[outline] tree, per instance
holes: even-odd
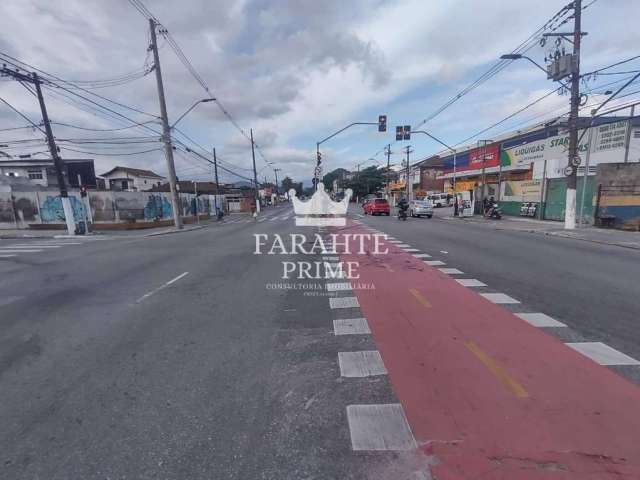
[[[372,166],[362,170],[358,173],[355,173],[351,181],[348,182],[347,187],[353,189],[353,196],[361,198],[369,194],[374,194],[382,190],[386,182],[385,175],[385,169]]]
[[[294,182],[288,175],[281,182],[281,186],[282,188],[281,193],[286,194],[290,189],[294,189],[299,196],[303,191],[303,187],[302,182]]]
[[[338,168],[324,175],[323,180],[322,180],[325,186],[325,190],[329,191],[333,190],[333,186],[334,180],[338,179],[339,186],[342,186],[340,182],[348,172],[345,168]]]

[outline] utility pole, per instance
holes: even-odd
[[[280,168],[275,168],[274,170],[275,178],[276,196],[276,204],[278,203],[279,199],[279,190],[278,175],[278,171],[282,171],[281,170]]]
[[[176,186],[176,177],[172,146],[171,141],[171,135],[166,106],[161,69],[160,60],[157,46],[156,29],[156,24],[154,20],[150,18],[149,23],[151,39],[151,43],[150,48],[152,49],[154,58],[154,68],[156,77],[161,116],[163,131],[162,139],[164,143],[168,174],[171,196],[171,200],[175,227],[179,230],[183,228],[180,210],[180,205],[177,187]]]
[[[195,198],[194,199],[194,206],[196,218],[196,223],[198,224],[200,223],[199,216],[198,194],[197,185],[197,181],[193,181]]]
[[[69,197],[63,172],[63,163],[58,153],[58,149],[53,134],[41,88],[41,83],[39,77],[35,72],[30,75],[8,69],[4,63],[0,69],[0,73],[21,82],[33,83],[35,87],[45,129],[45,133],[52,160],[53,160],[56,173],[67,231],[70,236],[76,233],[74,216]],[[34,124],[35,127],[42,131],[40,127]]]
[[[390,197],[390,164],[391,146],[392,145],[388,144],[385,150],[385,152],[387,156],[387,174],[386,189],[387,201]]]
[[[37,74],[33,72],[33,79],[42,115],[47,138],[48,145],[55,167],[57,180],[59,187],[61,200],[68,234],[75,235],[75,224],[73,210],[70,201],[63,172],[63,165],[56,146],[41,88],[40,80]]]
[[[573,50],[572,67],[570,111],[569,120],[569,161],[567,169],[572,169],[567,178],[565,216],[565,229],[575,229],[576,223],[576,200],[577,170],[580,160],[578,154],[578,128],[580,97],[580,49],[582,33],[581,28],[582,0],[573,0],[574,14]]]
[[[406,157],[406,189],[407,201],[411,201],[412,193],[412,185],[410,177],[410,165],[409,154],[414,151],[409,149],[412,147],[409,145],[405,147]]]
[[[258,187],[256,167],[254,142],[252,128],[250,134],[252,150],[253,169],[254,177],[255,195],[256,207],[256,213],[260,213],[260,203]]]
[[[219,187],[218,174],[217,163],[216,150],[214,146],[213,150],[214,166],[214,172],[216,187],[216,194],[214,197],[214,203],[216,212],[216,216],[218,213],[217,197],[219,194]]]

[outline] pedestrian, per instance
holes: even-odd
[[[458,196],[456,193],[454,196],[454,217],[456,217],[458,216],[459,206]]]

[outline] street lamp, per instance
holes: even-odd
[[[196,102],[179,117],[170,128],[170,129],[174,129],[177,124],[189,113],[198,105],[201,103],[206,103],[211,102],[217,100],[214,98],[205,98],[207,99],[202,99]]]
[[[500,59],[505,60],[515,60],[524,59],[530,62],[547,75],[548,75],[548,71],[542,66],[529,57],[521,54],[505,54],[500,57]],[[571,88],[567,84],[559,80],[556,81],[566,88]]]

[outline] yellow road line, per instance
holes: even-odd
[[[524,387],[511,377],[492,359],[487,355],[472,341],[466,341],[465,345],[484,365],[497,379],[497,380],[510,389],[515,396],[519,398],[528,398],[529,394]]]
[[[430,303],[421,293],[414,289],[409,289],[409,292],[415,297],[418,302],[426,308],[431,308],[432,306]]]

